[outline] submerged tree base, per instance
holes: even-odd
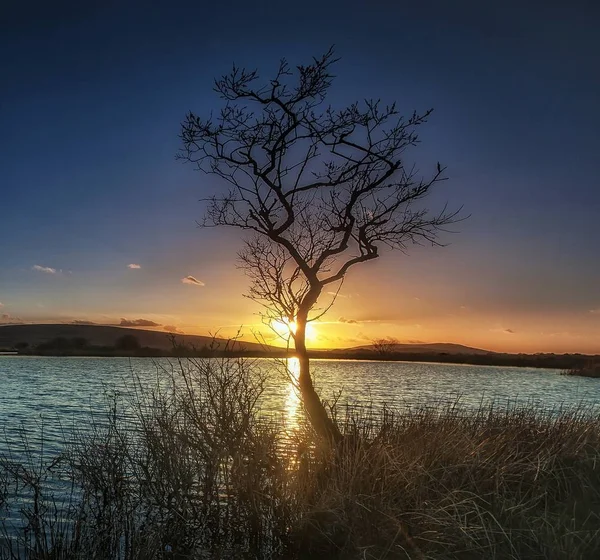
[[[515,408],[487,407],[473,412],[445,404],[401,411],[338,407],[336,420],[344,437],[339,446],[324,445],[307,424],[290,432],[280,423],[261,420],[257,406],[263,379],[243,362],[191,361],[162,378],[153,390],[140,390],[130,403],[113,401],[106,418],[69,448],[67,453],[46,463],[17,464],[5,455],[0,464],[0,559],[37,559],[292,558],[450,558],[590,559],[600,557],[600,417],[583,410],[563,411],[559,416],[531,407]]]

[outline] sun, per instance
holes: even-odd
[[[281,338],[286,339],[296,332],[296,325],[295,321],[281,320],[272,320],[270,326]],[[309,322],[306,326],[306,340],[309,342],[313,342],[317,340],[318,336],[316,329],[313,324]]]

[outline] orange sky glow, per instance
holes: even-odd
[[[600,310],[592,307],[557,309],[546,301],[559,286],[552,286],[551,280],[543,286],[547,294],[537,306],[523,301],[531,287],[526,279],[509,287],[487,285],[485,271],[481,271],[476,280],[468,283],[470,273],[461,269],[461,235],[449,247],[421,250],[411,256],[387,254],[379,262],[358,267],[349,274],[332,308],[309,327],[307,342],[312,348],[340,348],[364,345],[377,338],[392,337],[403,343],[448,342],[503,352],[569,352],[600,353]],[[270,344],[285,345],[283,338],[288,328],[276,323],[273,330],[262,323],[259,305],[243,295],[247,288],[247,278],[235,265],[235,239],[221,258],[203,273],[202,266],[188,266],[186,274],[166,273],[160,261],[137,264],[115,273],[110,290],[106,290],[106,281],[96,287],[92,279],[84,273],[45,273],[44,278],[49,284],[32,309],[8,322],[93,322],[193,334],[232,337],[240,332],[244,340],[263,340]],[[317,307],[325,308],[331,301],[333,291],[323,295]],[[96,289],[104,294],[90,301],[90,293]],[[497,299],[489,300],[488,290],[494,291]],[[6,305],[1,311],[8,317],[11,310]]]

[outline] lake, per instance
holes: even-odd
[[[600,380],[578,377],[561,376],[557,370],[426,363],[333,360],[313,360],[313,368],[316,384],[324,398],[332,398],[337,391],[342,390],[340,402],[367,403],[405,408],[442,401],[459,401],[464,407],[475,407],[493,400],[499,404],[532,403],[545,409],[556,409],[581,405],[600,409]],[[22,447],[22,434],[26,434],[34,451],[40,444],[40,435],[43,431],[44,454],[60,453],[61,444],[73,429],[89,425],[90,413],[106,411],[105,393],[115,390],[126,393],[131,387],[132,373],[138,376],[142,383],[153,383],[156,379],[157,367],[169,367],[169,359],[132,358],[44,357],[2,356],[0,362],[0,452],[10,448],[15,451]],[[265,414],[282,414],[292,424],[301,412],[298,396],[272,360],[255,360],[255,365],[267,373],[267,384],[261,407]],[[294,370],[295,362],[290,360],[290,368]]]

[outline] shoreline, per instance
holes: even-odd
[[[555,369],[564,370],[581,366],[595,356],[577,354],[495,354],[457,354],[391,353],[387,355],[377,355],[371,352],[343,352],[320,350],[309,352],[310,358],[316,360],[338,360],[378,362],[431,363],[461,365]],[[34,351],[0,353],[0,356],[18,357],[23,356],[52,357],[68,357],[173,358],[249,358],[283,359],[295,357],[295,352],[282,350],[281,352],[248,350],[232,351],[207,350],[171,351],[150,347],[129,351],[105,348],[90,348],[85,350],[53,351],[38,352]]]

